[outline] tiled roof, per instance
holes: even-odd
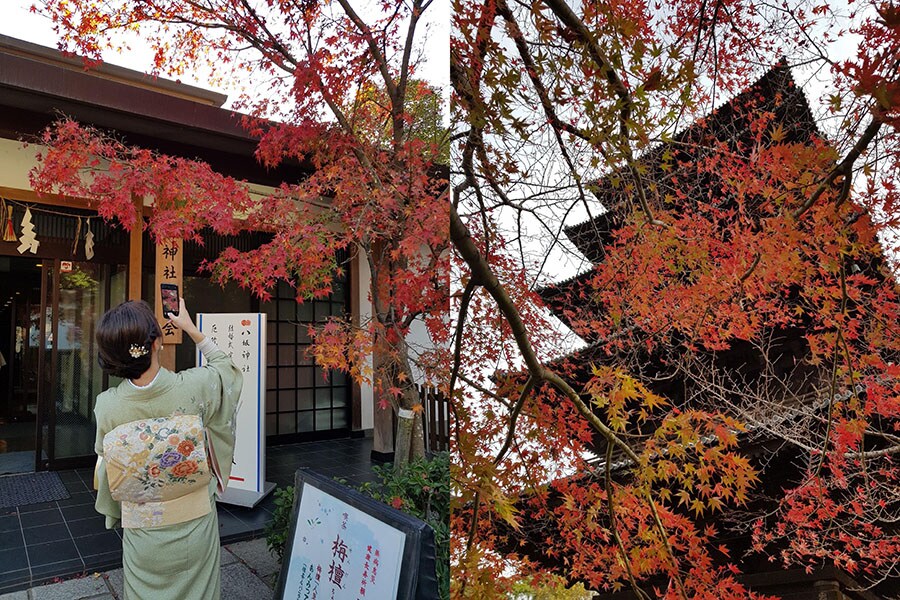
[[[786,140],[808,140],[819,134],[805,95],[795,83],[785,62],[779,62],[746,90],[722,105],[709,115],[674,136],[672,143],[659,143],[641,155],[638,160],[647,170],[646,180],[660,187],[660,196],[664,196],[672,171],[666,172],[660,168],[666,150],[673,154],[673,162],[687,162],[697,158],[698,146],[704,140],[724,141],[736,146],[750,139],[748,115],[768,111],[775,113],[775,121],[782,125]],[[596,182],[594,186],[595,194],[606,210],[603,214],[582,223],[564,228],[566,235],[587,258],[595,263],[602,261],[604,244],[611,242],[611,235],[621,223],[631,199],[627,197],[621,185],[613,182],[629,181],[630,177],[618,171]],[[747,111],[746,107],[752,107],[752,111]]]

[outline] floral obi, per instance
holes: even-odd
[[[209,485],[211,475],[206,451],[205,432],[201,418],[196,415],[179,415],[167,417],[137,420],[119,426],[107,433],[103,438],[104,458],[111,496],[121,503],[122,526],[128,528],[144,528],[176,524],[203,516],[211,512]]]

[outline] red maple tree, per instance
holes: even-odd
[[[415,416],[400,418],[395,465],[424,454],[420,399],[413,380],[413,362],[433,380],[439,378],[444,359],[439,352],[412,352],[406,338],[415,320],[423,320],[435,345],[447,338],[448,261],[446,168],[438,164],[446,138],[434,89],[413,78],[421,59],[421,17],[432,1],[390,2],[358,7],[345,0],[323,6],[317,3],[173,0],[104,3],[47,0],[31,8],[50,16],[61,38],[60,47],[83,55],[88,63],[99,59],[103,49],[124,49],[122,33],[137,33],[155,52],[151,72],[176,76],[188,70],[206,68],[211,78],[248,76],[254,84],[235,103],[249,132],[260,140],[256,156],[267,168],[295,160],[312,167],[304,181],[286,181],[266,197],[252,196],[244,184],[197,161],[130,146],[110,135],[65,118],[47,130],[39,142],[46,146],[31,177],[34,189],[89,199],[104,218],[116,219],[130,229],[138,223],[133,198],[151,198],[153,209],[148,226],[155,239],[180,238],[198,241],[205,226],[222,235],[248,230],[270,232],[271,241],[250,252],[228,249],[208,265],[216,281],[234,281],[265,299],[279,279],[295,287],[298,301],[329,294],[336,251],[348,248],[371,272],[372,319],[355,327],[349,319],[334,319],[312,332],[314,358],[326,369],[342,369],[360,381],[372,382],[382,393],[381,409],[405,409]]]
[[[896,251],[900,50],[900,21],[893,7],[860,1],[841,8],[819,2],[772,4],[741,0],[577,3],[455,0],[451,46],[455,180],[451,202],[456,350],[450,385],[457,419],[453,477],[453,592],[459,597],[504,597],[512,581],[553,571],[596,590],[628,589],[639,598],[755,598],[738,574],[772,563],[813,569],[831,565],[884,592],[897,585],[900,427],[898,288],[889,260]],[[812,110],[790,77],[794,73],[828,74],[826,101]],[[571,346],[544,308],[549,306],[585,344],[567,355],[559,350]],[[577,276],[561,283],[552,270],[561,261],[582,262]],[[832,41],[852,34],[859,42],[850,56],[837,59]],[[564,227],[577,252],[561,236]]]

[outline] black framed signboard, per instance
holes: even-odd
[[[286,543],[276,598],[284,600],[424,600],[438,599],[433,532],[426,523],[307,469],[299,469],[295,475],[295,495],[290,534]]]

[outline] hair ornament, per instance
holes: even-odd
[[[132,344],[129,349],[129,353],[132,358],[138,358],[147,355],[149,352],[145,345]]]

